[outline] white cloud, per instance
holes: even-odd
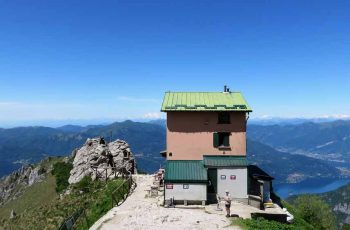
[[[76,121],[80,123],[85,120],[88,121],[113,121],[130,119],[133,120],[151,120],[164,118],[165,115],[159,112],[149,112],[148,108],[140,109],[141,108],[134,109],[130,106],[125,109],[125,105],[118,105],[118,103],[110,104],[109,102],[95,103],[86,102],[81,104],[72,102],[65,103],[59,102],[44,102],[0,101],[0,127],[4,127],[8,124],[15,126],[23,124],[32,124],[35,120],[35,124],[40,124],[40,121],[46,122],[51,121],[62,121],[60,124],[65,121],[75,123]],[[129,100],[143,102],[143,104],[148,104],[145,102],[153,102],[153,99],[147,99],[123,98],[123,100]]]
[[[147,113],[143,115],[143,118],[148,119],[159,119],[164,118],[164,114],[163,114],[159,112],[149,112],[151,113]]]
[[[159,99],[147,98],[138,98],[125,96],[122,96],[118,97],[118,100],[130,102],[141,102],[156,103],[160,103],[160,100]]]
[[[350,114],[331,114],[329,115],[324,115],[306,116],[276,116],[270,115],[252,116],[252,119],[271,120],[276,119],[350,119]]]
[[[316,118],[320,118],[333,119],[331,118],[336,119],[350,119],[350,115],[348,114],[333,114],[329,115],[323,115]]]
[[[0,109],[3,108],[10,108],[20,106],[21,104],[17,102],[1,102],[0,100]]]
[[[70,103],[39,103],[17,102],[0,102],[0,121],[28,120],[37,119],[65,119],[69,118],[75,114],[79,114],[80,111],[87,111],[87,105],[78,104]]]

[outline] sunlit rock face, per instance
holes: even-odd
[[[102,178],[102,179],[106,177],[105,169],[107,169],[107,177],[114,175],[112,165],[115,171],[119,171],[129,172],[133,173],[135,165],[134,162],[135,160],[133,155],[127,142],[118,139],[118,140],[108,143],[105,142],[103,138],[98,137],[98,138],[87,139],[85,143],[80,149],[73,151],[72,156],[73,154],[74,159],[73,164],[73,168],[70,173],[69,184],[76,183],[86,176],[91,176],[94,180],[97,177]]]

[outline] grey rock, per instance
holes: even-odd
[[[14,200],[21,195],[26,188],[36,183],[42,181],[46,177],[48,169],[44,169],[39,162],[38,166],[29,165],[23,166],[19,169],[15,171],[7,176],[0,178],[0,206],[1,206],[10,200]]]
[[[122,140],[118,140],[105,144],[101,144],[101,138],[99,137],[97,138],[89,138],[81,148],[75,151],[75,157],[73,163],[73,168],[70,173],[69,183],[71,184],[76,183],[86,176],[91,176],[93,180],[100,178],[101,179],[105,179],[106,175],[105,169],[107,169],[107,177],[113,176],[114,172],[109,164],[110,157],[112,157],[113,163],[117,171],[121,171],[128,172],[126,171],[135,172],[134,163],[135,159],[132,153],[128,143]]]
[[[14,210],[12,208],[10,215],[10,219],[13,219],[17,216]]]

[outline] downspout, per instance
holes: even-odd
[[[247,150],[248,150],[247,147],[247,123],[249,119],[249,112],[247,112],[245,122],[245,130],[246,136],[245,141],[246,149],[246,156],[247,154],[248,151]]]
[[[246,177],[247,183],[247,190],[248,204],[249,202],[249,197],[250,181],[248,169],[249,162],[247,162],[248,165],[246,167],[247,179]],[[248,149],[247,142],[247,123],[249,119],[249,112],[247,112],[246,116],[245,125],[246,137],[245,137],[246,153],[246,158],[247,156]]]

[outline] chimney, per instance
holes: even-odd
[[[228,85],[224,85],[224,93],[229,93],[230,91],[230,89],[226,86]]]

